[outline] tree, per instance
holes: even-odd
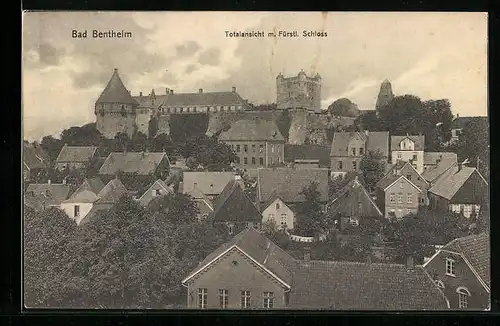
[[[489,159],[490,153],[489,142],[490,144],[489,135],[489,123],[487,119],[475,118],[465,125],[459,138],[457,146],[458,148],[458,157],[461,162],[468,158],[471,165],[475,167],[479,164],[479,170],[486,180],[489,180]]]
[[[231,171],[232,169],[231,164],[236,160],[236,155],[227,144],[218,141],[216,137],[209,137],[205,135],[201,135],[187,140],[179,146],[179,153],[185,158],[190,158],[210,171]]]
[[[78,127],[71,127],[62,131],[61,136],[61,141],[66,144],[70,146],[98,146],[104,137],[102,135],[97,129],[95,123],[91,123]]]
[[[373,191],[377,182],[384,176],[385,170],[385,166],[383,154],[378,150],[376,151],[369,151],[362,159],[360,163],[360,170],[362,171],[363,177],[365,184],[369,191]]]
[[[358,106],[349,99],[345,98],[342,98],[338,99],[334,102],[328,107],[328,112],[333,115],[335,116],[350,117],[355,117],[359,116],[360,112]]]
[[[288,109],[284,109],[286,110],[281,110],[280,116],[278,118],[276,122],[276,124],[280,132],[286,141],[288,140],[289,136],[289,132],[292,120],[292,117]]]
[[[131,147],[131,142],[130,138],[127,133],[122,132],[120,132],[115,135],[114,140],[114,147],[113,151],[118,152],[124,152],[128,151]]]
[[[152,116],[148,123],[148,138],[151,139],[155,138],[157,135],[159,129],[158,128],[158,117],[156,116]]]
[[[305,196],[305,201],[301,204],[298,215],[298,222],[295,229],[300,235],[307,236],[317,236],[326,229],[325,217],[322,211],[321,204],[319,200],[321,195],[317,188],[319,183],[313,182],[302,189],[301,194]]]
[[[178,193],[171,195],[158,197],[151,201],[147,208],[148,212],[158,214],[163,219],[167,220],[171,223],[189,223],[195,221],[195,217],[199,214],[199,210],[197,206],[189,195]]]
[[[131,139],[131,147],[132,151],[138,152],[142,152],[147,150],[148,141],[148,137],[144,134],[141,132],[134,132]]]
[[[62,140],[54,138],[53,136],[44,136],[41,141],[41,146],[44,151],[46,151],[50,158],[53,163],[57,158],[60,152],[60,151],[64,145],[64,143]]]

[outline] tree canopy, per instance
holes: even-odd
[[[382,152],[378,151],[370,151],[364,156],[360,162],[360,169],[362,172],[364,181],[366,186],[369,191],[373,191],[377,182],[384,176],[386,165]]]
[[[333,102],[328,108],[328,112],[332,114],[332,115],[346,117],[358,117],[360,113],[358,106],[349,99],[345,98],[340,98]]]

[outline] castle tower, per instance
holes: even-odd
[[[137,108],[139,104],[132,97],[130,93],[125,87],[118,74],[116,67],[108,83],[95,104],[96,123],[97,129],[105,138],[113,138],[117,133],[122,132],[127,133],[131,137],[135,129],[136,108]]]
[[[285,109],[289,108],[294,109],[304,109],[314,111],[320,111],[321,107],[321,77],[317,73],[315,77],[308,77],[302,69],[297,76],[286,78],[280,73],[276,78],[277,96],[277,109]]]
[[[391,102],[394,96],[393,91],[392,93],[392,88],[391,84],[389,80],[385,79],[382,83],[380,89],[377,100],[376,105],[376,110],[379,110],[382,106],[386,105]]]

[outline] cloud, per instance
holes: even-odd
[[[221,53],[219,49],[215,48],[212,48],[205,51],[200,54],[198,62],[203,65],[207,65],[216,66],[220,63],[220,57]]]
[[[200,46],[197,42],[192,41],[188,41],[187,43],[181,44],[176,47],[177,55],[177,56],[181,57],[185,57],[194,55],[201,47]]]
[[[185,72],[187,74],[189,74],[193,72],[198,70],[198,68],[196,64],[190,64],[190,65],[186,67]]]

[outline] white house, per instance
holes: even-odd
[[[391,157],[393,165],[394,164],[402,161],[409,162],[420,175],[424,172],[424,156],[425,136],[421,135],[407,135],[405,136],[391,136]]]
[[[262,206],[262,224],[272,221],[279,227],[277,228],[291,230],[294,228],[295,216],[293,211],[277,196],[273,196],[267,203]]]

